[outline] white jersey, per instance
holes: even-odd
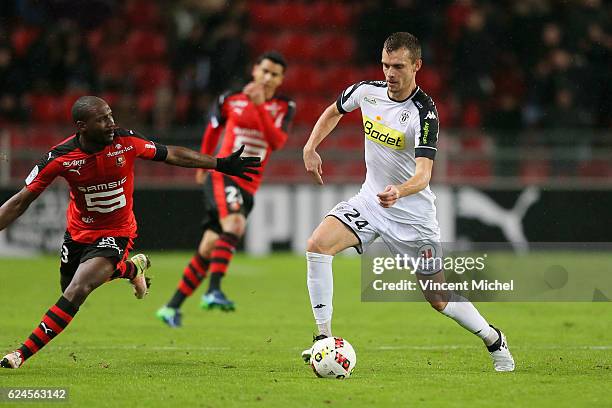
[[[367,173],[359,195],[363,196],[374,205],[378,205],[377,194],[385,190],[386,186],[402,184],[415,175],[416,157],[435,158],[439,129],[438,115],[432,99],[418,87],[409,97],[401,101],[392,100],[388,95],[386,81],[363,81],[349,87],[338,97],[336,105],[341,114],[361,108],[365,135],[365,158]],[[399,199],[393,207],[383,210],[384,216],[400,223],[411,224],[437,225],[434,194],[428,186],[420,192]]]

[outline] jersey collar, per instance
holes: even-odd
[[[420,90],[420,87],[417,85],[416,87],[410,95],[406,98],[402,100],[396,100],[390,97],[387,90],[387,95],[390,100],[394,102],[401,103],[403,103],[413,98],[416,93]]]

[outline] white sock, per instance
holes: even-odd
[[[454,293],[445,308],[441,313],[453,319],[460,325],[482,339],[487,346],[492,345],[499,337],[497,333],[480,314],[473,304],[463,297]]]
[[[331,336],[331,321],[333,309],[332,303],[333,293],[333,283],[332,264],[333,256],[310,252],[306,252],[307,264],[307,283],[314,317],[319,330],[319,334]]]

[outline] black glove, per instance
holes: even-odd
[[[239,157],[244,150],[245,146],[243,144],[241,148],[234,152],[229,156],[221,158],[217,158],[217,164],[215,170],[229,175],[233,175],[244,179],[248,181],[252,181],[252,178],[244,173],[259,174],[259,171],[253,168],[261,167],[260,157]]]

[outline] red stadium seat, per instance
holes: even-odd
[[[482,114],[481,109],[476,102],[469,102],[464,108],[462,116],[462,125],[467,128],[472,129],[479,128],[482,123]]]
[[[546,160],[542,160],[534,161],[530,161],[521,162],[520,173],[520,177],[522,182],[528,184],[546,181],[550,176],[550,163]]]
[[[342,162],[337,162],[339,161],[331,159],[329,160],[324,160],[322,167],[323,173],[322,177],[325,182],[337,182],[342,181],[345,177],[343,170]]]
[[[105,92],[100,95],[100,97],[106,101],[112,109],[119,100],[120,96],[118,93],[114,92]]]
[[[377,65],[372,65],[365,67],[360,70],[360,76],[362,80],[385,80],[385,77],[382,68],[381,64],[375,64]]]
[[[417,74],[417,81],[418,85],[422,87],[423,90],[435,100],[439,97],[443,90],[443,85],[442,78],[439,72],[433,68],[429,67],[423,66]]]
[[[147,115],[151,112],[155,104],[155,94],[152,92],[142,92],[138,97],[138,109],[142,114]]]
[[[284,159],[277,159],[272,157],[267,165],[264,178],[268,180],[274,180],[288,182],[294,181],[298,178],[302,177],[305,173],[303,162],[300,161]]]
[[[489,140],[486,136],[482,134],[477,131],[472,131],[464,135],[459,139],[462,152],[473,152],[480,153],[485,152],[489,149],[490,145]]]
[[[441,126],[446,127],[453,125],[452,116],[452,108],[450,102],[446,99],[434,99],[434,103],[435,103],[438,114],[438,118]]]
[[[160,86],[170,84],[172,81],[172,73],[167,66],[160,64],[147,65],[141,65],[135,69],[135,79],[137,88],[142,91],[152,91]]]
[[[612,177],[612,167],[608,161],[604,160],[593,160],[580,163],[577,170],[578,175],[582,177],[595,178],[608,178]]]
[[[455,2],[446,9],[446,20],[447,18],[446,27],[449,37],[449,39],[453,42],[459,38],[460,34],[463,29],[468,17],[472,10],[472,5],[468,2]]]
[[[127,2],[125,9],[125,14],[130,24],[135,27],[154,28],[160,24],[160,12],[156,2],[148,0],[132,0]]]
[[[312,23],[312,6],[308,4],[300,2],[285,2],[277,4],[277,16],[276,25],[280,27],[294,29],[308,28]]]
[[[317,58],[322,61],[334,60],[341,61],[348,61],[352,60],[356,47],[354,38],[347,34],[326,34],[321,36],[320,41],[319,51],[317,54]]]
[[[250,47],[254,58],[255,58],[264,52],[271,50],[278,49],[277,42],[278,44],[278,36],[273,34],[263,33],[252,33],[247,36],[247,41]]]
[[[136,61],[153,61],[163,59],[166,54],[166,40],[163,35],[152,31],[136,30],[130,33],[126,41],[125,48],[131,58],[132,58]]]
[[[363,120],[360,109],[357,109],[353,111],[344,115],[343,119],[343,123],[353,124],[356,125],[363,126]]]
[[[309,126],[294,126],[289,133],[288,139],[284,147],[286,149],[302,149],[308,139],[310,131],[311,130]]]
[[[347,87],[364,79],[362,78],[358,69],[342,65],[339,66],[333,66],[321,72],[322,79],[326,86],[326,91],[335,97]]]
[[[59,143],[65,137],[69,136],[69,134],[60,134],[55,126],[39,125],[35,125],[24,129],[14,129],[11,133],[11,146],[14,148],[25,148],[37,150],[45,150]]]
[[[354,159],[346,163],[343,167],[343,174],[347,181],[357,181],[361,182],[365,178],[366,170],[365,162],[362,156],[358,157],[355,155]]]
[[[30,27],[21,27],[15,28],[11,35],[11,42],[16,55],[16,56],[20,57],[25,56],[30,46],[36,39],[40,33],[40,28]]]
[[[348,28],[351,22],[352,16],[351,8],[352,4],[348,3],[321,1],[319,1],[310,6],[313,14],[312,23],[320,27],[330,28],[338,30]]]
[[[294,119],[296,124],[302,124],[312,126],[315,124],[318,118],[325,109],[331,102],[324,98],[316,97],[310,97],[306,98],[302,97],[303,98],[297,98],[296,102],[297,108],[296,114]]]
[[[447,175],[450,180],[462,181],[486,182],[491,180],[493,174],[491,162],[489,160],[481,159],[479,160],[474,160],[454,162],[449,162],[447,169]]]
[[[290,61],[302,61],[307,62],[318,57],[319,51],[318,38],[308,33],[295,33],[286,33],[281,36],[276,43],[276,48]]]
[[[29,97],[31,112],[31,118],[34,122],[43,123],[51,123],[59,121],[62,116],[62,111],[61,102],[59,98],[55,96],[47,94],[34,94]]]
[[[183,122],[187,120],[188,113],[191,102],[190,95],[181,93],[176,95],[175,106],[175,116],[178,121]]]
[[[311,94],[318,94],[325,89],[325,83],[321,75],[321,71],[317,66],[309,65],[295,65],[288,70],[281,88],[288,93]]]
[[[364,137],[363,130],[359,127],[355,126],[351,131],[347,131],[337,135],[335,146],[340,148],[344,150],[362,150],[364,147]]]
[[[250,15],[251,19],[250,20],[253,27],[257,28],[261,28],[272,27],[276,26],[280,18],[279,9],[275,4],[269,3],[264,1],[249,3]]]
[[[89,31],[87,35],[87,44],[90,51],[94,52],[100,48],[104,38],[104,30],[101,28],[96,28],[96,29]]]
[[[72,115],[71,110],[73,105],[79,97],[86,95],[86,92],[71,92],[66,94],[65,94],[58,98],[59,107],[58,118],[61,122],[72,123]]]

